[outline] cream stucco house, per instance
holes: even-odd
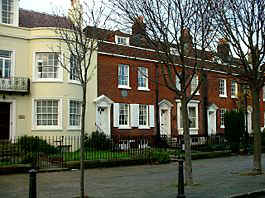
[[[76,136],[80,135],[80,120],[82,92],[79,84],[72,75],[61,67],[58,61],[57,57],[63,57],[67,51],[61,52],[58,47],[58,38],[55,34],[55,25],[50,15],[19,9],[19,0],[7,1],[9,0],[1,0],[0,3],[0,139],[9,139],[14,136],[30,135],[39,136]],[[96,105],[94,101],[97,97],[97,69],[91,69],[91,78],[88,85],[87,101],[87,114],[85,132],[89,133],[95,130],[95,124],[96,120],[95,116],[88,116],[96,114]],[[95,68],[97,64],[97,55],[95,52],[90,68]],[[66,62],[71,68],[71,64]]]

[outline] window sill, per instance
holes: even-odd
[[[68,127],[68,129],[66,130],[72,131],[76,130],[74,131],[80,131],[81,129],[81,127]]]
[[[227,98],[227,95],[219,95],[220,98]]]
[[[146,87],[138,87],[137,90],[142,91],[150,91],[150,89]]]
[[[220,128],[224,129],[226,127],[223,125],[221,125]]]
[[[68,83],[71,84],[81,85],[80,81],[70,80],[68,80]]]
[[[200,128],[189,128],[190,135],[198,135],[199,129]],[[179,134],[179,135],[183,135],[183,128],[178,128]]]
[[[236,99],[238,97],[236,96],[231,96],[231,98]]]
[[[32,80],[32,83],[63,83],[63,80],[59,79],[53,79],[55,80],[51,79],[43,79],[41,80]]]
[[[132,89],[130,86],[118,85],[118,88],[121,89]]]
[[[52,131],[56,130],[57,131],[62,131],[63,129],[62,128],[54,127],[55,128],[44,126],[46,127],[38,127],[32,128],[32,131]]]
[[[148,126],[139,126],[138,129],[150,129],[150,127]]]
[[[133,129],[129,126],[119,126],[118,129]]]

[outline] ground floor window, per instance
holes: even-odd
[[[129,124],[129,105],[127,104],[122,104],[122,102],[119,106],[119,125],[121,125],[128,126]]]
[[[147,126],[148,124],[148,105],[146,105],[140,104],[139,107],[139,126]]]
[[[81,113],[81,103],[80,101],[70,100],[69,105],[69,125],[70,127],[79,128],[81,127],[81,121],[80,123]]]
[[[38,129],[51,129],[57,128],[59,127],[61,123],[60,122],[61,114],[60,116],[61,101],[57,99],[38,99],[34,100],[34,127],[36,127]]]
[[[199,105],[199,101],[195,100],[191,100],[188,104],[187,106],[188,110],[189,126],[190,130],[190,134],[194,135],[197,134],[198,134],[199,122],[199,108],[198,110]],[[181,109],[181,104],[180,100],[177,100],[177,120],[179,132],[179,134],[182,134],[183,130],[183,125]]]
[[[154,105],[140,104],[132,104],[118,103],[114,103],[113,108],[113,125],[114,127],[118,127],[120,129],[130,129],[134,127],[141,129],[149,129],[150,127],[154,127]]]

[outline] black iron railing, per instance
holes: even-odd
[[[85,136],[84,149],[84,154],[85,160],[94,161],[133,160],[142,160],[147,162],[151,162],[154,160],[167,160],[171,154],[179,156],[183,153],[183,141],[180,137],[176,138],[169,138],[165,136],[161,137],[160,143],[157,143],[157,139],[153,136],[120,136],[116,135],[111,137],[99,132],[93,132],[92,134]],[[8,140],[4,140],[0,138],[0,168],[3,166],[17,164],[31,164],[35,167],[40,169],[45,168],[66,167],[64,166],[72,161],[80,161],[80,147],[81,143],[80,136],[24,136],[22,137],[12,137]],[[192,151],[199,152],[221,150],[227,150],[223,137],[219,137],[193,137],[191,141]]]
[[[9,78],[0,78],[0,91],[3,92],[13,92],[28,93],[29,91],[29,86],[30,82],[28,78],[24,77],[11,77]]]

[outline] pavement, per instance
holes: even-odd
[[[110,168],[96,169],[91,169],[85,170],[85,190],[89,198],[168,198],[177,198],[177,183],[178,167],[176,163],[161,165],[148,165]],[[262,189],[265,189],[265,175],[255,176],[250,176],[246,173],[250,172],[252,165],[252,156],[232,156],[232,157],[198,160],[193,160],[193,173],[195,185],[191,186],[185,187],[185,192],[186,198],[221,198],[234,194],[245,193]],[[38,198],[70,198],[79,194],[79,181],[80,173],[77,169],[72,171],[57,172],[37,173],[37,188]],[[0,198],[24,198],[29,197],[28,193],[29,185],[29,174],[16,174],[12,175],[0,175]],[[263,171],[265,169],[265,154],[262,158]]]

